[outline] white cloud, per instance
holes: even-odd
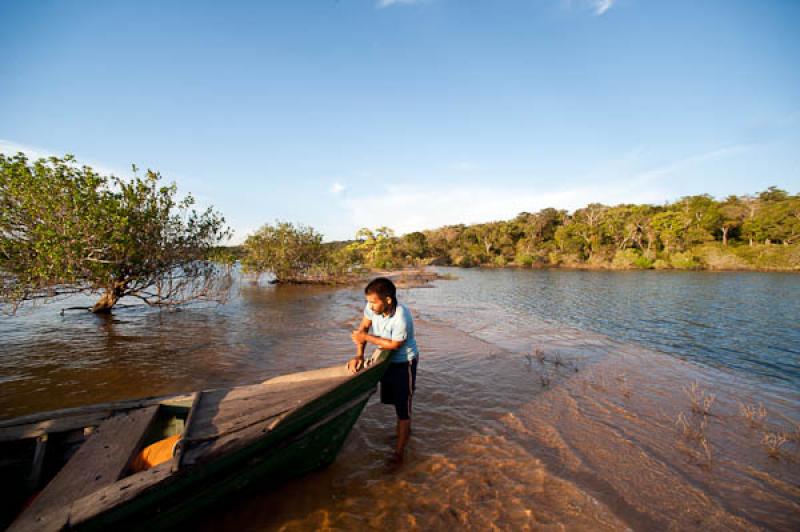
[[[718,160],[744,152],[752,149],[754,145],[741,144],[737,145],[732,145],[685,157],[653,169],[634,175],[631,179],[636,181],[645,183],[653,181],[659,178],[668,176],[676,173],[680,170],[687,170],[692,167],[710,161]]]
[[[394,5],[408,5],[418,3],[422,0],[378,0],[377,5],[378,8],[381,9],[393,6]]]
[[[562,0],[562,5],[569,9],[575,9],[581,11],[590,11],[597,16],[601,16],[613,7],[617,0]]]
[[[614,0],[593,0],[593,7],[595,14],[599,16],[602,15],[610,9],[614,4]]]
[[[597,185],[536,191],[529,187],[496,186],[473,184],[455,186],[449,185],[417,186],[395,185],[373,194],[346,200],[346,208],[354,227],[390,226],[399,234],[461,223],[467,224],[509,219],[524,211],[533,212],[549,207],[563,208],[571,211],[592,202],[613,204],[625,202],[647,203],[660,202],[664,195],[649,185],[632,190],[626,182],[613,185]]]
[[[69,152],[61,152],[54,150],[17,143],[9,140],[0,139],[0,153],[7,155],[14,155],[19,152],[24,153],[29,159],[34,160],[53,156],[62,157]],[[113,175],[121,177],[128,175],[132,173],[130,169],[126,172],[116,168],[100,163],[80,158],[76,156],[77,162],[81,165],[85,165],[89,166],[98,173],[104,175]]]
[[[342,184],[343,183],[336,181],[338,182],[334,182],[330,189],[330,192],[334,195],[339,195],[343,193],[346,189],[346,185]]]
[[[374,227],[385,225],[392,228],[399,234],[453,224],[468,224],[510,219],[522,212],[534,212],[549,207],[573,211],[590,203],[600,203],[611,205],[626,203],[640,203],[657,204],[677,199],[673,183],[674,177],[700,167],[705,163],[737,155],[751,148],[747,145],[736,145],[689,156],[645,171],[629,173],[621,178],[611,179],[604,175],[588,176],[583,181],[591,179],[595,184],[565,187],[556,183],[548,187],[473,183],[467,184],[393,185],[356,197],[349,197],[344,203],[352,227]],[[637,157],[635,153],[626,157]]]

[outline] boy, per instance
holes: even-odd
[[[397,416],[397,443],[393,459],[396,463],[401,463],[410,433],[412,403],[419,352],[415,339],[413,322],[411,313],[407,307],[397,301],[395,285],[387,278],[376,278],[365,287],[365,294],[367,302],[360,327],[350,335],[357,348],[356,356],[348,362],[348,369],[355,373],[362,367],[366,342],[374,344],[380,348],[394,351],[391,356],[389,366],[381,381],[381,402],[385,404],[394,404]],[[371,327],[374,335],[368,334]]]

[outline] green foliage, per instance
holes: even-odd
[[[526,267],[538,262],[554,266],[612,268],[746,268],[765,267],[791,269],[796,266],[777,257],[794,256],[790,253],[771,251],[751,260],[738,257],[739,251],[694,252],[716,244],[738,250],[741,243],[795,246],[800,240],[800,197],[773,187],[754,196],[730,196],[719,202],[708,195],[686,196],[673,203],[659,206],[626,204],[613,206],[591,204],[571,214],[554,209],[545,209],[536,213],[522,212],[512,220],[470,225],[453,225],[423,232],[428,243],[426,259],[462,266],[514,264]]]
[[[752,268],[756,268],[770,270],[787,270],[800,271],[800,246],[796,245],[782,245],[756,244],[752,246],[744,245],[731,246],[729,249],[738,258],[746,263]]]
[[[400,261],[395,256],[395,252],[398,251],[395,240],[393,230],[387,227],[380,227],[373,231],[367,228],[362,228],[357,232],[356,237],[359,242],[359,250],[364,260],[364,264],[373,268],[389,268],[399,265]]]
[[[613,206],[591,204],[571,214],[563,210],[545,209],[535,213],[523,212],[511,220],[469,225],[458,224],[404,235],[398,238],[388,227],[359,230],[354,241],[340,245],[319,259],[319,263],[338,271],[356,268],[389,268],[428,262],[466,267],[513,265],[527,267],[539,265],[582,268],[643,269],[657,268],[712,269],[762,268],[793,269],[797,264],[794,253],[769,249],[751,257],[742,257],[742,244],[795,248],[800,236],[800,198],[774,188],[753,196],[734,196],[718,201],[708,195],[687,196],[665,206],[625,204]]]
[[[701,265],[695,256],[690,252],[680,252],[673,254],[670,258],[670,262],[673,268],[690,270],[699,269]]]
[[[760,201],[756,206],[754,216],[748,218],[744,221],[742,229],[744,234],[753,240],[767,243],[774,242],[780,242],[788,244],[796,243],[800,237],[800,197],[790,197],[784,192],[773,188],[765,197],[780,198],[770,201]]]
[[[420,258],[425,256],[428,252],[428,243],[425,234],[421,232],[413,232],[403,236],[400,240],[400,249],[403,255],[413,258]]]
[[[523,254],[517,254],[514,260],[514,263],[520,266],[529,267],[533,265],[535,260],[533,256],[527,254],[521,253]]]
[[[633,268],[642,269],[648,269],[653,267],[653,261],[643,255],[640,250],[633,248],[626,249],[617,251],[612,262],[612,267],[619,269],[629,269]]]
[[[298,282],[310,277],[314,268],[322,263],[325,256],[322,245],[322,235],[309,226],[296,225],[289,222],[276,221],[274,225],[266,224],[253,234],[248,236],[243,246],[246,253],[242,263],[245,272],[260,274],[270,272],[274,275],[277,282]]]
[[[103,294],[94,311],[109,311],[121,297],[135,296],[152,305],[170,305],[200,298],[218,298],[220,269],[209,257],[215,246],[231,234],[221,215],[210,208],[200,214],[193,208],[194,200],[190,195],[178,201],[176,185],[162,186],[159,173],[148,170],[144,178],[135,175],[129,180],[100,175],[88,166],[78,166],[72,156],[52,157],[31,162],[21,153],[11,157],[0,155],[0,272],[3,301],[15,305],[25,300],[82,292]]]
[[[670,269],[671,267],[670,263],[668,261],[661,259],[656,259],[653,264],[653,268],[657,270],[661,270]]]
[[[710,242],[692,249],[693,254],[705,268],[712,270],[735,270],[752,269],[753,265],[744,260],[736,254],[735,249],[738,246],[730,246],[715,242]]]

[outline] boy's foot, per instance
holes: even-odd
[[[402,454],[399,454],[395,452],[386,460],[386,466],[387,472],[392,472],[398,469],[403,463],[404,458]]]

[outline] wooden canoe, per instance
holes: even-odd
[[[94,405],[0,421],[0,526],[10,524],[10,531],[81,529],[135,528],[172,526],[215,501],[257,482],[277,483],[331,463],[389,364],[390,351],[376,351],[363,370],[353,376],[342,366],[286,375],[252,385]],[[131,460],[148,444],[176,434],[181,436],[173,457],[149,470],[131,473]]]

